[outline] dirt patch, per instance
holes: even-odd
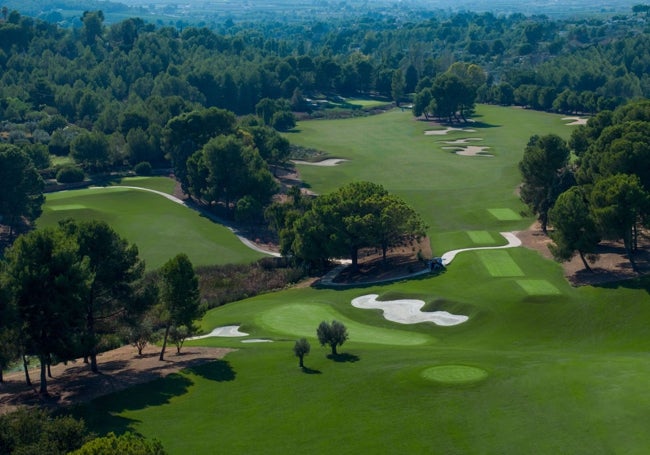
[[[53,377],[48,379],[48,389],[50,397],[40,397],[38,393],[40,368],[29,369],[33,387],[26,385],[23,371],[5,374],[5,382],[0,385],[0,413],[6,413],[22,405],[38,405],[53,408],[68,406],[89,401],[95,398],[160,378],[187,368],[220,359],[233,350],[225,348],[185,347],[181,354],[177,355],[174,348],[167,351],[164,361],[159,361],[160,348],[155,346],[146,347],[142,356],[137,356],[137,350],[130,345],[106,352],[98,355],[98,366],[101,373],[95,374],[90,371],[90,367],[81,360],[56,365],[51,368]]]
[[[562,263],[565,277],[573,286],[593,285],[635,278],[650,272],[650,237],[642,234],[639,239],[639,249],[633,256],[638,269],[634,271],[626,253],[622,242],[603,241],[597,248],[598,257],[595,262],[589,264],[593,272],[587,271],[578,254],[570,261]],[[528,230],[517,233],[524,247],[538,251],[544,258],[554,260],[548,246],[553,241],[543,233],[537,221]]]

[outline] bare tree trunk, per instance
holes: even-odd
[[[51,355],[48,354],[47,359],[47,375],[49,378],[53,378],[51,371],[52,358]]]
[[[47,358],[44,354],[39,356],[40,362],[40,385],[39,394],[43,396],[48,396],[47,385],[47,377],[46,373],[47,365]]]
[[[29,375],[28,366],[28,362],[27,357],[24,353],[23,355],[23,366],[25,375],[26,383],[28,386],[32,386],[32,383]]]
[[[164,356],[166,348],[167,340],[171,325],[169,323],[166,327],[163,343],[163,344],[159,358],[160,361],[164,361]]]
[[[590,272],[594,272],[593,271],[586,260],[586,259],[582,251],[578,251],[581,259],[586,270]]]

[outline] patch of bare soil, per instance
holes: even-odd
[[[598,248],[596,260],[589,264],[591,271],[586,270],[582,261],[578,255],[568,262],[562,263],[566,279],[574,286],[593,285],[635,278],[650,272],[650,238],[646,235],[640,235],[638,244],[639,249],[634,255],[634,260],[636,264],[636,270],[633,269],[622,242],[602,241]],[[540,227],[539,223],[535,223],[527,230],[516,233],[521,240],[523,246],[537,251],[546,258],[554,260],[547,246],[552,242],[550,238],[544,234]]]
[[[98,365],[100,373],[91,373],[89,365],[80,360],[56,365],[51,367],[53,378],[48,378],[48,387],[49,397],[41,397],[38,393],[40,382],[40,368],[33,368],[29,371],[33,386],[26,386],[24,371],[6,374],[4,383],[0,383],[0,413],[9,412],[22,405],[37,405],[54,408],[86,402],[98,397],[126,389],[135,385],[149,382],[186,368],[221,359],[234,349],[221,348],[185,347],[178,356],[174,348],[166,352],[164,361],[159,360],[160,347],[150,346],[144,349],[142,357],[137,355],[137,350],[131,346],[125,346],[120,348],[103,353],[98,356]]]
[[[429,259],[432,255],[429,238],[424,238],[419,241],[403,246],[394,248],[388,251],[386,262],[383,261],[381,250],[373,249],[362,250],[359,255],[358,271],[354,272],[350,266],[343,270],[333,281],[339,284],[359,284],[386,281],[403,277],[425,270],[429,267],[420,257]]]

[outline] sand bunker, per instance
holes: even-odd
[[[562,120],[564,121],[568,121],[571,123],[566,123],[567,126],[580,125],[584,125],[588,122],[588,118],[581,117],[575,116],[571,116],[573,117],[563,117]]]
[[[445,135],[452,131],[477,132],[473,129],[457,128],[451,127],[447,127],[447,128],[439,130],[428,130],[423,133],[428,136],[431,135]]]
[[[188,340],[195,340],[213,337],[239,337],[248,336],[248,333],[240,332],[239,329],[240,326],[236,325],[229,326],[224,326],[213,329],[210,333],[198,336],[188,338]]]
[[[425,301],[414,299],[405,299],[390,301],[377,301],[378,294],[370,294],[354,298],[351,303],[354,307],[364,309],[382,309],[387,320],[403,324],[413,324],[423,322],[432,322],[437,325],[442,326],[452,326],[460,324],[468,320],[468,316],[451,314],[445,311],[423,312],[420,309],[425,305]]]
[[[480,138],[462,138],[457,140],[449,141],[443,141],[443,143],[450,145],[464,145],[470,142],[475,141],[481,141],[484,139]]]
[[[448,150],[454,150],[454,154],[465,156],[474,156],[491,157],[495,156],[485,151],[491,147],[485,146],[466,146],[462,148],[454,147],[442,147],[443,149]]]
[[[261,339],[257,338],[259,339],[251,339],[241,340],[242,343],[262,343],[271,342],[274,340],[266,339]]]
[[[313,162],[298,160],[290,160],[295,164],[305,165],[318,166],[324,166],[326,167],[335,166],[343,162],[349,161],[346,159],[341,159],[335,158],[337,159],[331,158],[333,159],[327,159],[317,162]]]

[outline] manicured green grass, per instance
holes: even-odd
[[[440,252],[469,245],[456,243],[445,234],[456,229],[499,231],[526,229],[531,223],[532,218],[523,218],[518,215],[525,208],[514,193],[521,179],[517,165],[531,136],[535,134],[541,135],[553,132],[567,138],[575,127],[566,126],[561,116],[519,109],[480,105],[477,109],[476,122],[465,125],[477,132],[453,131],[444,136],[425,136],[424,131],[436,128],[432,122],[415,120],[410,111],[397,109],[381,115],[339,120],[299,122],[297,131],[286,135],[293,143],[326,151],[332,156],[349,159],[344,165],[326,168],[303,165],[298,166],[302,176],[316,193],[330,192],[348,182],[358,180],[367,180],[382,184],[390,191],[402,197],[419,212],[430,227],[429,234],[435,251]],[[442,140],[454,140],[468,137],[482,138],[481,145],[489,146],[495,156],[491,158],[460,156],[444,150]],[[490,208],[507,209],[515,216],[502,219],[486,215],[485,210]]]
[[[502,250],[486,250],[477,252],[477,255],[492,277],[506,277],[523,276],[524,274],[515,261],[511,257],[508,251]]]
[[[492,234],[486,231],[467,231],[467,234],[470,238],[473,243],[478,244],[494,244],[495,242]]]
[[[263,312],[258,316],[257,321],[260,325],[276,332],[287,334],[294,338],[307,337],[313,337],[314,329],[322,320],[337,320],[343,323],[349,329],[351,342],[372,343],[402,346],[424,344],[431,340],[426,335],[413,333],[405,330],[388,329],[362,324],[341,315],[330,307],[323,305],[293,303],[275,307]]]
[[[426,379],[445,384],[464,384],[479,381],[485,379],[488,375],[486,371],[480,368],[463,365],[439,365],[441,366],[430,367],[422,372],[422,376]]]
[[[574,288],[565,280],[561,266],[526,248],[461,252],[443,274],[388,284],[346,289],[297,288],[259,296],[211,310],[200,322],[203,332],[222,325],[238,324],[252,337],[271,338],[273,343],[245,344],[239,339],[208,339],[188,343],[187,350],[194,345],[237,347],[223,360],[188,369],[172,377],[97,400],[77,410],[97,432],[133,430],[160,439],[170,454],[328,453],[555,454],[647,453],[650,441],[646,418],[650,403],[647,385],[650,374],[648,324],[650,320],[650,277],[607,286]],[[293,140],[352,160],[340,168],[300,168],[312,189],[324,193],[348,181],[362,178],[378,181],[425,213],[434,250],[440,253],[453,248],[504,244],[497,232],[527,227],[532,218],[498,219],[488,209],[510,210],[517,215],[523,208],[514,191],[518,181],[517,164],[529,135],[553,132],[568,135],[571,130],[555,115],[480,105],[478,129],[486,144],[495,149],[495,158],[477,160],[445,153],[423,131],[431,127],[398,110],[379,116],[348,120],[300,123],[301,133],[288,135]],[[352,308],[351,299],[374,292],[382,300],[414,297],[470,319],[454,327],[439,327],[431,323],[403,325],[384,320],[381,312]],[[351,337],[339,350],[341,357],[328,359],[329,348],[319,346],[315,331],[320,320],[344,320]],[[305,360],[307,370],[300,370],[292,349],[295,338],[305,336],[313,348]],[[61,203],[90,205],[84,199]]]
[[[97,188],[47,194],[42,216],[37,221],[37,227],[52,225],[63,219],[70,218],[81,220],[98,219],[108,222],[113,228],[130,242],[136,244],[149,269],[155,269],[177,254],[183,252],[189,256],[195,266],[212,264],[241,263],[253,261],[263,256],[246,247],[226,228],[211,221],[197,212],[168,200],[160,195],[145,191],[122,188]],[[147,180],[155,188],[163,188],[168,185],[163,181]],[[142,183],[135,181],[128,184]]]
[[[155,177],[139,176],[137,177],[128,177],[120,179],[115,185],[122,186],[128,186],[141,187],[163,192],[167,194],[172,194],[176,185],[176,181],[174,179],[167,177]]]
[[[498,220],[503,221],[514,221],[523,219],[519,214],[508,208],[496,208],[492,209],[488,209],[488,212]]]
[[[529,295],[555,295],[560,294],[560,291],[554,286],[546,280],[517,280],[517,284],[523,288]]]

